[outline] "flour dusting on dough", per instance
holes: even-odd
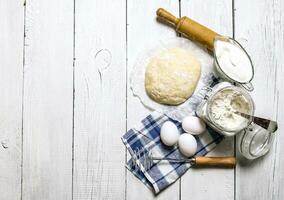
[[[190,51],[182,48],[172,48],[163,51],[151,59],[146,69],[145,76],[145,85],[146,91],[150,98],[151,98],[157,102],[168,105],[177,105],[182,103],[188,99],[193,93],[196,87],[200,77],[201,69],[199,61],[194,57]]]

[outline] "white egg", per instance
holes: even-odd
[[[206,124],[199,118],[194,116],[187,116],[189,117],[185,117],[182,121],[182,127],[184,130],[184,131],[193,135],[197,135],[202,133],[204,132],[206,128]]]
[[[182,154],[187,157],[191,157],[192,156],[196,153],[197,147],[197,143],[196,139],[192,135],[185,133],[180,136],[178,141],[179,149]]]
[[[172,146],[176,144],[180,135],[180,134],[177,127],[174,123],[170,121],[165,121],[161,128],[160,135],[160,137],[163,143],[168,146]]]

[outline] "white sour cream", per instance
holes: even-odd
[[[215,52],[219,66],[224,73],[229,77],[234,80],[241,83],[245,83],[250,81],[253,75],[253,69],[249,58],[245,52],[238,46],[229,42],[220,40],[216,40],[215,43]]]

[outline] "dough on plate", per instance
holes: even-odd
[[[170,105],[177,105],[182,103],[188,99],[193,93],[196,87],[200,77],[201,71],[201,67],[199,61],[192,55],[190,51],[180,48],[174,48],[163,51],[156,56],[152,58],[147,66],[145,74],[145,85],[146,91],[149,97],[155,101],[159,103]]]

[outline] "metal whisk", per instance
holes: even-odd
[[[154,161],[168,161],[178,163],[189,163],[193,164],[194,163],[193,159],[189,158],[175,158],[157,157],[153,156],[153,152],[149,151],[144,148],[140,149],[135,150],[132,156],[131,160],[134,165],[135,169],[136,170],[140,169],[142,171],[146,171],[150,169],[156,162]]]
[[[138,149],[134,150],[131,160],[132,163],[136,172],[140,169],[143,173],[144,172],[150,169],[155,164],[155,160],[156,162],[163,161],[167,161],[173,163],[189,163],[192,165],[204,166],[219,167],[235,167],[236,163],[236,158],[234,157],[206,157],[200,156],[189,158],[180,158],[160,157],[155,157],[152,152],[145,149],[146,148],[140,148],[142,149]]]

